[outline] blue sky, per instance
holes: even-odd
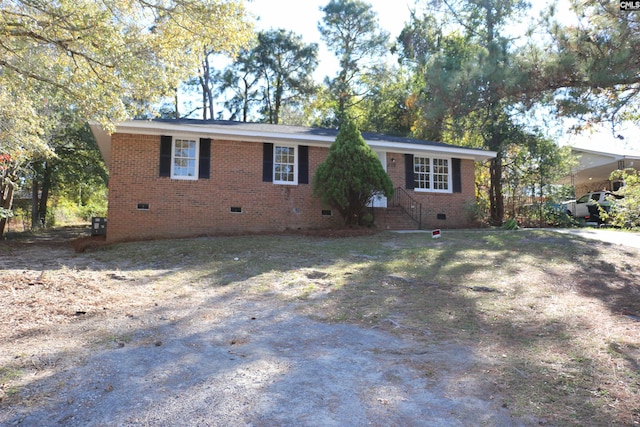
[[[323,14],[319,9],[329,3],[329,0],[253,0],[247,3],[248,9],[259,18],[256,24],[259,30],[263,30],[284,28],[302,36],[306,43],[318,43],[320,50],[320,58],[318,70],[315,74],[316,79],[320,81],[327,75],[333,75],[337,65],[337,61],[333,54],[326,49],[321,41],[317,27],[322,18]],[[397,37],[408,20],[410,15],[409,11],[415,0],[367,0],[378,15],[379,23],[381,27],[390,33],[392,38]]]
[[[329,0],[251,0],[247,2],[248,10],[258,18],[256,22],[257,29],[263,30],[283,28],[300,34],[307,43],[318,43],[320,48],[320,58],[318,70],[315,74],[316,80],[322,81],[325,75],[333,75],[337,68],[337,61],[333,54],[324,47],[317,27],[323,16],[320,8],[328,4]],[[393,40],[397,37],[410,17],[410,9],[415,8],[415,0],[364,0],[371,5],[378,16],[380,26],[390,34]],[[534,16],[545,6],[546,2],[537,2],[529,16]],[[514,27],[525,29],[526,25]],[[567,0],[561,0],[565,5]],[[416,10],[422,10],[419,6]],[[563,10],[562,6],[559,10]]]
[[[324,14],[319,9],[327,4],[330,0],[251,0],[246,3],[249,11],[257,17],[256,25],[258,30],[262,30],[283,28],[301,34],[306,43],[318,43],[320,50],[319,67],[315,74],[316,81],[322,81],[325,76],[334,76],[337,69],[337,61],[334,55],[323,46],[317,26]],[[582,135],[562,135],[562,129],[558,137],[565,143],[582,146],[586,148],[605,146],[611,148],[615,147],[617,151],[640,151],[640,131],[637,126],[627,126],[618,132],[625,136],[624,140],[615,138],[609,129],[600,129],[596,136],[586,133]],[[397,37],[408,20],[410,15],[410,9],[414,7],[416,0],[365,0],[370,4],[378,16],[380,26],[390,33],[392,40]],[[569,22],[570,17],[567,0],[560,0],[558,19],[564,22]],[[534,6],[528,17],[536,17],[548,2],[533,0]],[[525,29],[527,25],[515,25],[512,27]]]

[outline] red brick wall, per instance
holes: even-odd
[[[394,187],[401,187],[415,200],[422,204],[422,225],[423,229],[438,228],[461,228],[473,226],[467,217],[466,204],[475,202],[475,169],[473,160],[461,160],[461,171],[462,191],[458,193],[443,193],[423,192],[406,189],[405,166],[405,154],[387,153],[387,172],[394,183]],[[438,219],[438,214],[444,214],[447,219]]]
[[[262,181],[262,162],[263,144],[255,143],[213,140],[211,148],[211,179],[200,179],[196,181],[176,180],[159,176],[159,160],[160,138],[156,136],[113,134],[112,139],[107,236],[109,241],[136,239],[270,231],[304,228],[320,228],[340,224],[339,216],[322,216],[322,206],[319,200],[312,196],[312,184],[278,185]],[[310,171],[314,171],[326,156],[327,149],[309,147]],[[150,208],[146,211],[137,209],[138,203],[146,203]],[[242,207],[242,213],[231,213],[231,207]]]
[[[167,177],[159,177],[160,136],[121,134],[115,133],[112,137],[110,170],[107,239],[111,241],[218,234],[233,234],[255,232],[274,232],[287,230],[334,227],[343,223],[335,209],[332,217],[322,216],[322,204],[312,193],[312,183],[314,172],[326,156],[328,148],[309,147],[309,184],[279,185],[262,181],[262,165],[263,143],[211,140],[211,179],[187,180],[173,180]],[[423,223],[425,227],[459,227],[467,225],[462,204],[474,198],[474,174],[473,161],[462,160],[463,193],[449,194],[421,193],[408,190],[413,197],[423,203]],[[387,159],[396,158],[396,166],[387,169],[395,185],[404,187],[404,155],[388,153]],[[149,204],[149,210],[138,210],[138,203]],[[446,213],[447,220],[435,220],[438,213]],[[242,213],[231,213],[231,207],[242,207]]]

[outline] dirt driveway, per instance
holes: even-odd
[[[358,326],[324,321],[305,314],[303,301],[284,300],[274,292],[252,292],[248,282],[238,286],[200,286],[196,283],[181,283],[179,265],[153,265],[154,254],[147,254],[150,270],[127,271],[127,260],[105,261],[91,253],[76,254],[68,245],[50,243],[0,246],[0,425],[5,426],[442,426],[515,426],[548,425],[543,419],[513,416],[489,377],[481,373],[493,364],[465,345],[454,342],[430,342],[427,330],[398,335],[388,331],[405,326],[390,319],[387,328]],[[322,275],[309,269],[305,274],[322,285]],[[410,338],[418,333],[420,340]]]

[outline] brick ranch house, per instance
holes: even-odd
[[[98,124],[90,124],[110,173],[109,183],[107,241],[116,241],[223,234],[234,234],[339,227],[342,223],[341,217],[314,197],[311,183],[317,167],[326,158],[329,146],[335,141],[337,130],[266,124],[181,119],[177,120],[133,120],[119,123],[114,134],[107,134]],[[378,155],[397,190],[392,201],[377,196],[372,210],[377,228],[458,228],[470,226],[464,206],[475,201],[474,162],[488,160],[496,156],[493,152],[413,139],[364,133],[364,139]]]

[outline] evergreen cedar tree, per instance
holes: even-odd
[[[346,226],[371,225],[371,217],[367,211],[367,204],[372,200],[374,193],[383,193],[387,198],[393,195],[393,183],[385,171],[377,155],[365,141],[355,124],[349,120],[345,120],[339,131],[335,141],[331,146],[326,160],[319,166],[314,177],[313,184],[314,193],[319,196],[324,204],[336,209],[341,215]]]

